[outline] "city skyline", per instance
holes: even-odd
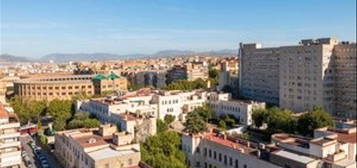
[[[131,54],[140,53],[149,54],[157,51],[174,49],[179,50],[207,51],[225,49],[238,49],[238,42],[259,42],[266,46],[275,46],[291,44],[295,44],[298,40],[306,38],[331,37],[347,40],[356,41],[356,14],[355,1],[334,1],[326,4],[321,1],[289,2],[282,1],[266,2],[255,1],[251,2],[233,1],[216,2],[210,1],[200,2],[174,1],[134,1],[70,1],[64,2],[40,1],[32,2],[3,0],[1,4],[1,34],[0,53],[37,58],[50,53],[95,53],[100,52],[116,54]]]

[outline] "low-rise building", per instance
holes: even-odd
[[[175,117],[175,119],[182,120],[184,120],[184,114],[193,111],[195,108],[203,106],[207,101],[207,95],[208,93],[204,91],[198,90],[187,92],[180,91],[176,90],[178,91],[161,91],[154,95],[153,96],[152,102],[157,104],[158,105],[158,109],[157,118],[162,119],[167,115],[170,115]]]
[[[194,135],[182,134],[182,148],[187,157],[187,164],[193,168],[199,168],[203,167],[208,168],[258,168],[262,167],[267,168],[356,168],[356,150],[355,146],[356,140],[353,133],[348,135],[334,134],[336,135],[326,135],[316,138],[312,138],[282,133],[272,135],[272,144],[265,144],[257,143],[247,140],[242,139],[238,136],[228,135],[210,130],[209,132]]]
[[[10,107],[4,107],[1,103],[0,105],[0,167],[3,168],[20,168],[22,163],[21,152],[21,144],[19,139],[20,135],[19,129],[20,127],[20,123],[16,115]]]
[[[210,101],[209,103],[215,113],[216,116],[223,116],[227,115],[229,116],[233,116],[242,124],[247,125],[251,125],[252,123],[252,116],[253,110],[258,109],[265,109],[265,103],[259,102],[250,101],[242,100],[219,100],[217,101]]]
[[[187,163],[189,167],[194,168],[264,168],[282,168],[279,166],[269,162],[266,157],[264,157],[256,147],[251,146],[250,142],[245,140],[239,139],[233,139],[229,138],[225,135],[217,133],[211,131],[198,135],[192,135],[182,134],[182,148],[185,153],[187,157]],[[272,148],[271,150],[277,150]]]
[[[274,161],[278,164],[282,166],[289,165],[294,165],[291,167],[301,167],[299,166],[293,166],[297,164],[289,163],[283,163],[282,160],[287,159],[296,158],[300,158],[293,156],[298,154],[301,155],[300,159],[309,162],[309,159],[306,159],[306,157],[314,158],[319,160],[319,164],[312,166],[315,167],[320,166],[324,167],[345,168],[353,168],[357,166],[356,161],[356,127],[352,128],[350,133],[344,132],[340,132],[339,133],[340,129],[334,129],[330,130],[323,128],[315,131],[315,138],[305,137],[294,135],[282,133],[274,134],[272,136],[272,142],[278,146],[286,151],[282,153],[273,153],[272,157],[272,161]],[[295,154],[287,154],[288,150],[289,152]]]
[[[59,132],[55,135],[55,155],[62,165],[67,168],[97,168],[116,167],[125,168],[138,167],[141,159],[140,150],[140,144],[133,142],[134,138],[133,134],[126,132],[117,132],[117,128],[112,125],[103,125],[98,129],[86,129],[86,128],[70,130]]]
[[[14,81],[14,91],[16,95],[26,98],[37,100],[42,100],[65,99],[71,99],[73,96],[83,94],[88,95],[101,94],[110,91],[127,90],[127,82],[126,78],[117,75],[113,73],[106,76],[102,75],[69,75],[53,77],[44,77],[30,78]]]

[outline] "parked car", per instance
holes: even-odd
[[[21,154],[21,155],[24,159],[25,156],[27,156],[27,152],[26,151],[22,151]]]
[[[49,168],[50,167],[48,162],[46,161],[41,161],[41,167],[44,168]]]

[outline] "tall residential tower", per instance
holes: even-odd
[[[262,101],[298,112],[306,111],[316,106],[322,107],[335,116],[351,118],[356,117],[356,43],[350,44],[346,42],[339,43],[336,39],[330,38],[321,38],[316,40],[310,39],[302,40],[299,45],[270,48],[262,48],[260,44],[240,44],[240,55],[240,93],[242,97],[254,100]]]

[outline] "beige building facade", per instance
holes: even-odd
[[[114,167],[121,168],[138,167],[140,162],[140,145],[133,142],[134,135],[126,132],[117,132],[116,126],[110,125],[103,125],[98,129],[78,129],[59,132],[55,135],[55,155],[64,167],[69,168],[109,168]]]
[[[67,100],[72,98],[73,96],[81,94],[89,95],[100,94],[109,91],[123,90],[127,90],[127,83],[126,78],[120,77],[112,74],[108,76],[100,75],[92,76],[94,75],[70,75],[55,77],[49,77],[31,78],[19,80],[14,82],[14,88],[15,94],[21,97],[26,98],[37,100],[45,100],[62,99]]]
[[[301,41],[299,45],[278,47],[274,48],[262,48],[260,44],[241,44],[240,53],[240,77],[239,90],[242,97],[249,99],[266,102],[270,104],[278,105],[282,108],[290,109],[297,112],[301,112],[309,110],[316,106],[322,107],[333,115],[341,117],[356,118],[356,44],[354,43],[339,42],[333,38],[321,38],[316,40],[310,39]]]

